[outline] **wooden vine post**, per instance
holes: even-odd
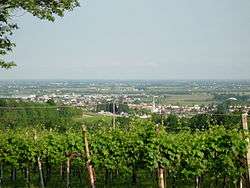
[[[69,188],[70,186],[70,159],[68,156],[67,161],[67,170],[66,168],[67,176],[67,183],[66,187]]]
[[[85,150],[87,161],[87,168],[90,182],[91,188],[95,188],[96,187],[95,184],[95,180],[94,169],[91,163],[89,148],[87,136],[87,131],[85,126],[83,124],[82,127],[82,131],[85,148]]]
[[[30,167],[26,167],[25,171],[25,175],[27,184],[29,184],[30,177],[29,168]]]
[[[195,179],[195,188],[200,188],[201,186],[201,177],[200,176],[196,176]]]
[[[158,187],[161,188],[165,188],[165,181],[164,174],[165,168],[159,163],[158,162],[158,167],[157,171],[158,179],[157,177],[158,181]],[[157,127],[156,129],[157,135],[159,135],[160,127]]]
[[[60,177],[63,177],[63,165],[61,163],[60,168]]]
[[[40,179],[41,188],[42,188],[46,187],[44,185],[43,174],[42,169],[42,165],[41,160],[39,155],[37,159],[38,167],[39,171]],[[36,131],[34,137],[35,143],[37,140],[37,138]]]
[[[65,155],[67,157],[66,166],[66,187],[69,188],[70,186],[70,182],[71,166],[71,161],[75,158],[80,156],[80,154],[76,152],[72,152],[70,153],[66,152]],[[60,169],[62,172],[62,164],[59,166],[61,166]],[[61,171],[60,173],[63,175],[63,174]]]
[[[250,147],[249,140],[247,137],[248,147],[248,148],[246,156],[246,163],[247,171],[245,175],[245,179],[246,183],[245,184],[246,188],[250,188]],[[247,119],[248,115],[249,114],[245,113],[243,114],[242,115],[242,119],[243,131],[244,129],[247,133],[248,131],[248,122],[247,124],[248,118]]]
[[[165,188],[164,175],[164,168],[161,166],[160,165],[158,171],[159,175],[158,173],[159,188]]]

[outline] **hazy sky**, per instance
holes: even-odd
[[[91,0],[81,1],[81,7],[52,23],[41,21],[27,14],[16,18],[20,28],[15,34],[14,38],[17,44],[14,53],[9,57],[17,62],[18,67],[7,71],[0,70],[0,79],[52,79],[56,78],[75,79],[250,79],[250,0],[244,0],[115,0]]]

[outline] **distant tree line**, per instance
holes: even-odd
[[[225,114],[216,113],[208,114],[198,114],[191,117],[180,117],[174,114],[166,115],[168,116],[163,116],[159,114],[152,114],[150,122],[151,121],[159,125],[163,125],[167,130],[176,132],[183,130],[201,131],[205,131],[209,129],[212,126],[223,126],[228,129],[241,129],[241,115],[240,111],[235,113]]]
[[[53,100],[50,100],[46,103],[25,102],[21,100],[9,99],[0,99],[0,125],[1,129],[13,129],[25,127],[36,127],[44,129],[51,129],[60,131],[64,131],[70,127],[71,127],[76,123],[73,119],[73,117],[80,113],[79,109],[67,107],[66,108],[62,107],[57,108]]]
[[[129,108],[128,104],[124,103],[100,103],[102,104],[98,104],[96,110],[96,112],[100,112],[102,111],[114,113],[113,111],[114,109],[116,114],[126,113],[130,113],[132,111]]]

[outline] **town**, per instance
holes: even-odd
[[[180,116],[191,116],[197,114],[209,113],[215,110],[220,103],[228,103],[229,113],[240,110],[247,111],[250,109],[250,82],[246,81],[204,81],[200,80],[190,81],[70,81],[66,80],[56,81],[51,80],[45,81],[38,81],[0,81],[0,87],[3,88],[0,98],[11,98],[20,99],[25,101],[38,102],[46,102],[52,99],[58,106],[73,106],[81,108],[87,111],[107,115],[113,115],[112,109],[110,110],[99,108],[101,104],[114,104],[118,109],[120,105],[127,105],[126,111],[117,111],[116,114],[129,116],[129,109],[139,113],[140,117],[145,118],[151,113],[166,114],[164,115],[173,114]]]

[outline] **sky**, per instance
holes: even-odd
[[[28,14],[19,13],[15,18],[20,28],[15,34],[13,38],[17,46],[7,59],[13,60],[19,65],[11,70],[0,70],[0,79],[250,79],[250,0],[244,0],[156,0],[80,0],[82,6],[67,14],[63,18],[59,18],[53,23],[42,21]]]

